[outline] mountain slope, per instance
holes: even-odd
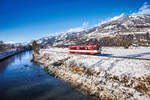
[[[134,35],[139,34],[143,34],[150,33],[150,16],[144,15],[137,15],[133,14],[135,15],[125,16],[115,20],[111,20],[104,23],[100,25],[80,32],[65,32],[61,33],[58,35],[51,36],[42,38],[39,40],[37,41],[44,45],[58,46],[71,45],[81,44],[85,44],[86,40],[88,42],[92,39],[100,39],[104,37],[115,37],[121,35],[127,35],[131,34]]]

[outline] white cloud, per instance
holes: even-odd
[[[110,19],[109,21],[117,20],[118,19],[124,16],[124,13],[123,13],[118,16],[116,16]]]
[[[66,32],[78,32],[82,31],[87,27],[89,23],[87,22],[83,22],[82,26],[81,27],[73,28],[70,29]]]
[[[87,27],[89,23],[87,22],[83,22],[82,26],[83,28]]]
[[[118,16],[115,16],[111,18],[107,18],[106,20],[102,21],[98,24],[98,26],[107,22],[111,21],[116,20],[124,16],[124,13],[122,13]]]
[[[67,31],[68,32],[79,32],[83,30],[83,28],[81,27],[77,27],[79,28],[72,28]]]
[[[150,15],[150,5],[146,2],[145,1],[141,8],[139,8],[139,10],[137,14],[143,14]]]

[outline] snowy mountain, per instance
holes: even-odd
[[[78,32],[80,31],[74,32],[64,32],[57,35],[46,37],[39,39],[38,42],[44,45],[58,46],[65,45],[74,45],[79,43],[79,41],[82,45],[82,41],[84,44],[86,41],[90,41],[92,39],[100,39],[104,37],[115,37],[121,35],[127,35],[131,34],[134,35],[139,34],[143,34],[150,33],[150,16],[146,15],[132,14],[134,15],[124,16],[123,17],[116,19],[110,20],[104,23],[92,28],[85,30]]]
[[[32,44],[32,42],[25,42],[19,43],[12,41],[8,41],[10,42],[2,42],[7,45],[20,46],[28,46]]]
[[[149,31],[150,29],[150,16],[142,15],[132,15],[128,16],[125,16],[120,18],[116,20],[109,21],[100,25],[101,26],[95,27],[95,28],[94,32],[92,34],[88,34],[92,36],[96,35],[97,37],[97,34],[100,34],[100,36],[114,36],[119,34],[120,35],[132,34],[132,32],[135,32],[139,33],[137,32]]]

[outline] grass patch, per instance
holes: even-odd
[[[139,84],[133,88],[139,92],[143,93],[147,93],[148,92],[148,88],[146,87],[145,83],[139,82]]]

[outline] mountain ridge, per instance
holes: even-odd
[[[150,33],[150,16],[147,15],[133,14],[134,15],[124,16],[117,19],[108,21],[92,28],[87,29],[79,32],[64,32],[60,34],[47,37],[44,37],[38,40],[37,40],[40,44],[45,45],[55,46],[70,45],[74,45],[78,44],[78,42],[90,41],[92,39],[100,39],[106,37],[115,37],[119,35],[126,35],[133,34],[131,35],[142,34],[146,34],[147,32]]]

